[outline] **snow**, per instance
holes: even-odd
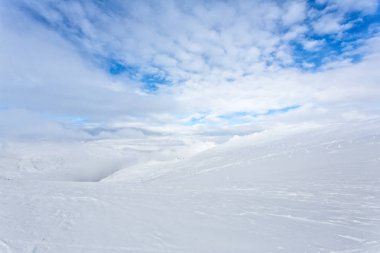
[[[100,167],[117,164],[117,169],[109,168],[100,182],[83,182],[75,176],[62,176],[63,167],[70,163],[61,149],[40,155],[46,147],[37,145],[35,150],[24,144],[10,144],[2,147],[0,178],[0,252],[219,252],[380,252],[380,121],[373,120],[353,123],[321,125],[286,126],[246,136],[235,136],[229,141],[190,155],[183,159],[157,159],[158,155],[150,154],[149,159],[134,149],[127,149],[116,140],[102,141],[100,146],[93,143],[88,143],[75,150],[84,160],[78,158],[71,161],[72,168],[89,172],[91,166],[98,164],[97,171],[105,171]],[[26,171],[27,166],[14,165],[22,153],[25,161],[39,159],[43,173],[33,170]],[[56,161],[63,158],[62,166],[49,171],[49,161]],[[87,151],[93,155],[83,156]]]

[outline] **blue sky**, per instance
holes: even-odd
[[[328,0],[304,1],[174,1],[70,1],[4,0],[0,5],[1,39],[0,112],[17,122],[20,113],[30,115],[30,124],[40,124],[42,119],[47,124],[91,124],[108,125],[121,124],[149,128],[183,131],[200,131],[207,128],[225,128],[262,124],[270,126],[279,122],[297,122],[326,119],[345,120],[353,118],[374,117],[378,112],[379,80],[377,71],[380,10],[378,1]],[[8,126],[3,123],[5,130],[13,126],[10,118]]]

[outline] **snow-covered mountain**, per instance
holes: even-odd
[[[3,147],[2,162],[0,188],[0,252],[245,252],[380,252],[380,120],[372,120],[344,124],[284,126],[246,136],[237,136],[220,145],[203,147],[204,151],[179,159],[156,159],[163,156],[145,156],[109,140],[102,142],[102,149],[92,143],[81,146],[76,152],[80,158],[72,160],[72,167],[82,172],[62,173],[62,168],[52,170],[47,173],[38,172],[37,167],[47,171],[49,166],[57,168],[57,163],[52,164],[46,163],[49,159],[57,162],[64,152],[56,149],[42,155],[43,146],[16,152],[18,145]],[[24,161],[38,161],[42,167],[17,164],[16,174],[6,168],[5,164],[12,167],[12,161],[19,161],[15,156],[24,153]],[[90,172],[96,166],[103,173],[92,180],[82,180],[74,175]],[[115,165],[107,170],[100,169],[105,165]],[[62,165],[70,164],[64,158]]]

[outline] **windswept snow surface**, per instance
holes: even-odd
[[[281,127],[247,136],[234,137],[229,141],[182,160],[154,162],[146,160],[133,163],[98,182],[77,182],[64,178],[60,181],[51,181],[52,177],[32,177],[33,172],[28,172],[29,177],[19,175],[23,170],[14,175],[2,167],[0,186],[0,252],[185,252],[380,252],[380,120],[326,125],[306,125],[294,127]]]

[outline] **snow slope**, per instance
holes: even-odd
[[[327,125],[305,125],[296,127],[282,127],[248,136],[234,137],[230,141],[183,160],[167,162],[141,162],[118,171],[99,182],[48,181],[44,179],[21,177],[10,179],[3,176],[0,182],[0,252],[215,252],[380,252],[380,121],[373,120],[354,123]]]
[[[121,170],[103,180],[104,182],[131,181],[148,181],[156,178],[170,182],[178,182],[182,185],[186,184],[195,185],[235,185],[250,184],[257,181],[309,180],[324,179],[328,180],[333,179],[350,180],[371,178],[379,173],[380,151],[379,143],[380,137],[380,122],[375,120],[365,122],[346,124],[316,125],[286,126],[246,136],[236,136],[226,143],[200,153],[183,161],[164,163],[149,163]]]

